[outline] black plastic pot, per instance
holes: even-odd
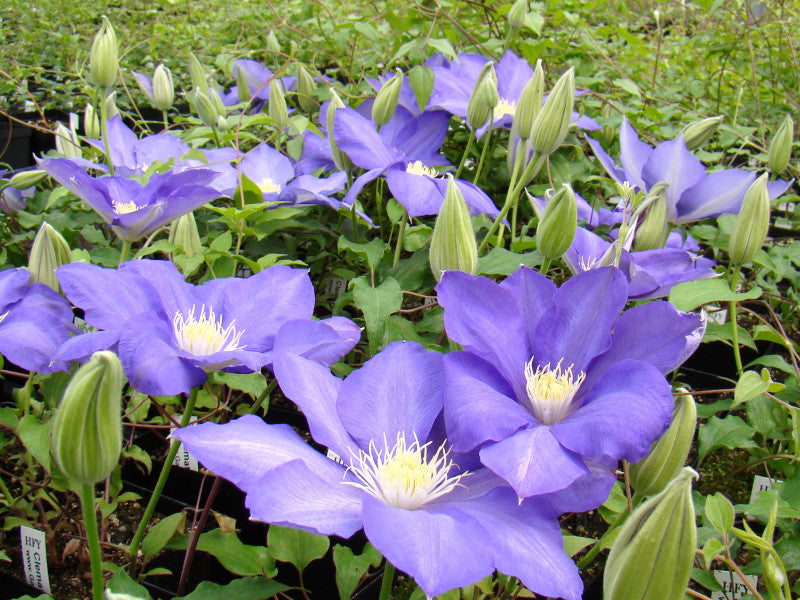
[[[32,128],[11,121],[0,121],[0,162],[8,163],[12,169],[17,169],[26,167],[32,164],[31,140],[32,134]]]

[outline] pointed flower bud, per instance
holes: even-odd
[[[208,95],[208,85],[207,76],[204,68],[197,57],[193,53],[189,53],[189,64],[188,66],[192,87],[198,89]]]
[[[43,222],[32,244],[28,265],[31,283],[43,283],[59,293],[60,289],[55,271],[58,267],[71,262],[71,254],[69,246],[65,239],[51,226],[47,222]]]
[[[281,48],[276,36],[273,30],[270,30],[267,36],[266,45],[266,50],[271,53],[281,53]]]
[[[537,60],[533,75],[522,90],[514,116],[513,131],[520,139],[527,140],[530,136],[531,130],[534,120],[542,108],[544,88],[544,74],[541,64],[541,60]]]
[[[781,173],[787,166],[791,155],[792,145],[794,134],[794,123],[791,116],[787,115],[774,136],[771,142],[769,150],[768,166],[771,171],[776,174]]]
[[[174,100],[174,86],[171,71],[164,64],[159,64],[155,70],[152,82],[153,88],[153,105],[157,110],[166,111],[171,108]]]
[[[16,173],[8,181],[9,186],[18,190],[25,190],[37,184],[47,177],[47,172],[42,170],[27,170]]]
[[[531,129],[530,143],[534,150],[541,155],[548,155],[555,151],[561,144],[566,136],[571,119],[571,115],[574,104],[575,92],[574,69],[570,68],[567,72],[562,75],[556,83],[545,104],[536,117]]]
[[[352,170],[352,163],[348,156],[338,148],[334,138],[334,127],[335,113],[337,109],[345,107],[344,103],[338,95],[333,87],[329,88],[331,96],[326,113],[326,126],[328,135],[328,139],[333,159],[337,169],[347,171]]]
[[[82,153],[77,135],[74,130],[65,126],[59,122],[56,127],[55,134],[56,138],[55,140],[56,150],[66,158],[72,158],[81,157]]]
[[[220,115],[221,116],[218,116],[216,121],[215,126],[218,130],[223,131],[227,130],[229,126],[228,122],[224,116]]]
[[[107,113],[107,118],[109,119],[119,114],[119,111],[116,105],[116,91],[108,94],[105,100],[105,104]]]
[[[641,504],[625,521],[611,549],[606,563],[603,586],[603,597],[616,600],[683,600],[694,560],[697,538],[694,506],[691,495],[692,481],[697,478],[697,472],[686,466],[667,486],[662,492]]]
[[[527,0],[516,0],[507,14],[507,19],[510,27],[515,30],[523,26],[528,13],[528,4]]]
[[[630,479],[635,492],[644,496],[651,496],[661,491],[678,473],[685,463],[689,453],[697,424],[697,413],[695,401],[690,394],[686,393],[678,397],[673,413],[672,423],[665,433],[654,443],[648,455],[643,459],[630,467]]]
[[[96,85],[103,88],[111,88],[115,83],[119,67],[117,41],[114,29],[107,17],[103,14],[101,27],[94,39],[90,54],[90,67],[92,78]]]
[[[490,113],[499,100],[495,99],[494,103],[489,104],[494,98],[491,92],[493,87],[496,96],[497,94],[497,80],[493,62],[488,62],[484,66],[479,74],[469,100],[467,111],[467,123],[473,130],[481,128],[488,122]]]
[[[123,374],[120,362],[116,355],[109,351],[100,351],[93,354],[90,360],[78,369],[68,384],[54,418],[51,433],[51,449],[56,462],[67,477],[74,482],[92,484],[106,478],[118,462],[121,449],[121,396],[123,384]]]
[[[549,260],[557,259],[565,253],[572,243],[577,227],[577,204],[575,195],[570,185],[565,182],[559,191],[551,197],[537,227],[536,240],[538,250]]]
[[[395,112],[398,102],[404,78],[403,72],[399,69],[396,69],[396,74],[384,83],[378,93],[373,104],[371,116],[374,123],[380,127],[390,121]]]
[[[649,195],[642,204],[643,215],[635,231],[634,246],[634,251],[640,251],[663,248],[669,234],[668,207],[664,191],[667,186],[664,182],[659,182],[652,186]]]
[[[250,101],[251,97],[251,93],[249,84],[245,70],[238,67],[236,68],[237,96],[239,101],[245,103]]]
[[[217,120],[220,115],[211,99],[204,93],[199,90],[195,90],[194,97],[196,110],[200,118],[207,127],[215,127],[217,123]]]
[[[308,113],[313,112],[318,105],[313,95],[316,90],[316,84],[313,78],[303,65],[298,65],[296,72],[297,90],[297,101],[302,110]]]
[[[273,121],[275,127],[282,130],[289,126],[289,116],[283,89],[279,80],[275,78],[269,82],[269,88],[268,115]]]
[[[718,129],[724,118],[721,114],[720,116],[705,118],[694,122],[686,126],[681,132],[688,150],[693,150],[701,146],[709,140]]]
[[[758,250],[762,247],[767,236],[770,219],[770,202],[767,187],[768,173],[764,173],[750,186],[745,195],[740,212],[736,220],[729,242],[729,252],[730,260],[735,264],[742,265],[750,262]]]
[[[202,252],[202,247],[196,222],[193,212],[189,212],[181,216],[172,222],[168,239],[169,243],[177,245],[187,257],[191,257],[196,253]]]
[[[93,104],[87,104],[84,112],[83,127],[85,135],[90,138],[100,138],[101,134],[100,120],[97,112],[95,109]]]
[[[476,274],[478,257],[476,240],[467,205],[452,176],[448,175],[449,180],[444,200],[434,226],[429,256],[431,269],[437,281],[441,280],[442,272],[448,270],[456,270],[472,274]]]

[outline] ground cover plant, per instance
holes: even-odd
[[[796,122],[798,117],[797,2],[531,3],[435,3],[133,3],[124,7],[81,5],[65,21],[47,2],[35,7],[60,43],[41,46],[24,3],[11,2],[3,21],[1,107],[9,122],[46,131],[53,144],[0,173],[0,348],[4,394],[0,408],[0,573],[32,584],[7,597],[74,598],[422,598],[789,599],[800,594],[800,398]]]

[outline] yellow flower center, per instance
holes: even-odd
[[[265,177],[257,184],[260,189],[263,193],[277,193],[281,191],[281,185],[275,183],[270,177]]]
[[[418,160],[413,162],[408,163],[405,170],[409,173],[417,175],[426,175],[432,177],[436,177],[438,174],[434,168],[426,166],[425,164]]]
[[[236,331],[234,319],[227,327],[223,327],[223,320],[221,315],[217,318],[211,307],[206,315],[205,306],[201,307],[200,315],[195,318],[195,307],[193,306],[186,317],[179,311],[174,314],[173,321],[173,329],[178,346],[187,352],[196,356],[207,356],[223,351],[233,351],[242,349],[246,346],[239,346],[239,342],[244,330]]]
[[[393,507],[414,510],[448,493],[458,486],[461,479],[469,473],[465,472],[454,476],[449,474],[455,465],[449,458],[445,441],[430,458],[427,453],[431,442],[421,445],[416,438],[412,444],[407,444],[404,433],[399,433],[395,444],[391,449],[384,439],[384,451],[378,450],[374,442],[370,442],[369,453],[361,451],[348,469],[357,477],[358,481],[343,481],[344,484],[356,487],[383,501]]]
[[[114,203],[113,207],[116,213],[121,214],[128,214],[134,212],[140,208],[132,201],[128,202],[122,202]]]
[[[563,359],[559,360],[555,368],[551,368],[549,363],[544,366],[538,366],[534,372],[533,367],[534,357],[525,366],[526,388],[527,394],[534,416],[545,425],[551,425],[567,417],[574,409],[571,402],[586,376],[583,371],[575,378],[572,371],[573,365],[562,371],[561,364]]]
[[[508,100],[504,98],[500,98],[494,109],[493,117],[495,122],[505,115],[514,116],[516,111],[517,103],[513,100]]]

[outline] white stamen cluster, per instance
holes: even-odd
[[[359,481],[343,481],[344,484],[356,487],[394,507],[410,510],[414,510],[448,493],[458,486],[460,481],[468,472],[450,476],[450,471],[456,466],[449,458],[445,441],[430,458],[427,453],[431,442],[422,445],[416,439],[408,446],[404,433],[399,433],[395,445],[390,448],[388,442],[384,439],[384,451],[379,450],[373,440],[370,444],[368,453],[362,451],[354,459],[348,470],[356,476]]]
[[[281,185],[276,183],[269,177],[265,177],[256,184],[263,193],[277,193],[281,191]]]
[[[134,212],[140,208],[132,201],[127,202],[117,202],[113,203],[113,207],[114,211],[118,214],[128,214]]]
[[[493,116],[495,122],[505,115],[514,116],[516,111],[517,105],[516,101],[512,100],[508,100],[504,98],[500,98],[496,106],[494,107]]]
[[[572,371],[574,365],[562,370],[561,365],[563,359],[559,360],[555,368],[551,368],[549,363],[544,366],[538,366],[534,372],[533,365],[534,357],[525,366],[526,388],[527,394],[534,416],[545,425],[551,425],[562,420],[573,412],[572,400],[586,376],[583,371],[575,378]]]
[[[437,177],[438,175],[436,169],[427,166],[421,161],[418,160],[413,162],[409,162],[406,167],[406,172],[417,175],[426,175],[432,177]]]
[[[207,316],[204,305],[201,309],[200,315],[195,317],[195,306],[193,306],[186,317],[179,311],[174,314],[173,321],[173,330],[178,346],[187,352],[196,356],[207,356],[223,351],[230,351],[241,350],[245,346],[239,346],[239,342],[244,330],[236,331],[234,319],[227,327],[223,327],[223,320],[221,315],[217,318],[212,308],[209,308]]]

